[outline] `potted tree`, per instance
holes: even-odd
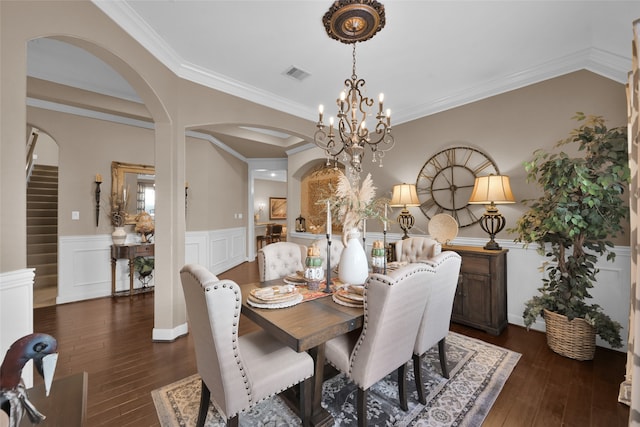
[[[628,218],[629,210],[623,197],[630,175],[628,164],[626,128],[607,129],[603,117],[578,114],[574,117],[582,124],[571,132],[569,137],[559,142],[556,147],[572,144],[584,155],[573,158],[563,152],[534,151],[533,161],[525,162],[528,182],[536,182],[543,194],[537,199],[523,201],[529,208],[510,231],[517,234],[516,242],[537,243],[539,253],[549,258],[542,267],[547,271],[540,292],[525,303],[524,322],[528,329],[539,316],[544,316],[547,330],[547,341],[552,350],[564,356],[580,360],[592,360],[595,350],[595,335],[599,336],[614,348],[621,346],[620,324],[614,321],[596,304],[589,304],[590,295],[589,290],[593,288],[598,270],[596,266],[597,256],[606,255],[608,261],[614,259],[613,244],[607,239],[617,236],[622,230],[622,221]]]

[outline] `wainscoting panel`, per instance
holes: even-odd
[[[110,295],[111,285],[110,262],[111,235],[60,237],[59,260],[59,286],[58,303],[68,302]],[[247,260],[246,235],[245,227],[221,230],[188,232],[185,237],[185,262],[202,264],[215,274],[219,274]],[[536,252],[534,244],[527,248],[508,240],[497,240],[501,246],[509,250],[507,257],[507,314],[509,323],[523,325],[522,314],[525,302],[536,294],[542,283],[543,273],[539,269],[545,259]],[[625,351],[627,339],[627,328],[630,298],[630,247],[615,247],[616,257],[615,262],[607,262],[605,258],[598,262],[599,273],[597,277],[598,283],[592,291],[593,302],[598,304],[615,320],[623,326],[622,336],[625,347],[619,350]],[[288,240],[308,245],[322,236],[305,233],[290,233]],[[117,283],[118,288],[128,286],[128,275],[125,260],[118,262]],[[484,246],[486,239],[476,238],[457,238],[451,244],[457,245]],[[366,243],[368,255],[374,240],[382,240],[382,233],[367,233]],[[531,328],[545,331],[544,320],[540,319]],[[389,242],[398,240],[401,235],[386,235]],[[598,339],[598,345],[609,347]]]
[[[214,274],[218,274],[227,270],[247,260],[246,235],[246,228],[236,228],[232,229],[220,230],[214,232],[210,232],[210,243],[211,251],[210,264],[208,267]]]
[[[536,252],[537,245],[531,245],[527,248],[510,240],[497,239],[498,244],[508,250],[507,259],[507,315],[508,323],[524,326],[523,313],[525,303],[533,296],[538,295],[538,288],[542,286],[543,272],[539,269],[547,259]],[[598,261],[597,266],[600,270],[596,277],[598,282],[592,290],[591,294],[593,298],[591,302],[600,305],[606,314],[622,325],[623,329],[621,333],[623,346],[619,351],[626,351],[628,336],[628,321],[630,301],[630,248],[625,246],[615,248],[616,257],[614,262],[608,262],[605,257]],[[309,233],[300,233],[292,232],[288,239],[307,246],[319,239],[325,239],[324,235],[316,235]],[[487,238],[476,238],[458,237],[450,244],[454,245],[483,247],[487,242]],[[376,240],[383,240],[383,233],[366,233],[366,254],[370,256],[372,242]],[[545,331],[545,325],[544,320],[540,318],[531,328],[536,330]],[[389,233],[386,238],[388,242],[398,241],[402,235]],[[611,348],[607,343],[597,337],[597,346]]]
[[[112,242],[110,235],[100,235],[98,236],[74,236],[66,237],[62,235],[59,239],[59,260],[58,295],[56,299],[57,304],[108,296],[111,294],[111,272],[110,249]],[[120,261],[117,267],[117,277],[121,277],[123,272],[128,272],[125,261]],[[123,280],[117,280],[117,289],[124,289]],[[128,287],[128,276],[125,275]]]
[[[208,232],[187,232],[185,235],[185,264],[193,264],[208,265],[209,255],[209,239]]]
[[[82,236],[59,237],[59,274],[57,304],[102,297],[111,296],[111,268],[110,253],[112,241],[110,235]],[[247,260],[246,251],[246,228],[234,228],[232,229],[189,232],[185,234],[185,263],[198,263],[209,269],[215,274],[221,273]],[[129,269],[127,260],[118,260],[116,267],[116,290],[125,290],[129,288]],[[127,242],[135,242],[136,234],[130,234],[127,238]],[[136,278],[134,287],[142,286]],[[154,285],[154,278],[150,284]]]

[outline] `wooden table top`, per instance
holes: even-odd
[[[241,285],[242,297],[242,313],[265,330],[298,352],[309,350],[335,337],[361,327],[363,323],[363,309],[343,306],[335,303],[330,295],[312,300],[303,302],[291,307],[275,309],[256,308],[247,304],[247,296],[253,288],[285,284],[280,278],[279,280]]]
[[[46,396],[45,391],[44,384],[41,383],[26,391],[30,401],[34,405],[37,410],[46,416],[46,419],[37,425],[44,427],[50,426],[83,427],[86,417],[87,395],[88,373],[82,372],[54,380],[51,387],[50,396]],[[26,413],[22,419],[20,425],[21,427],[34,426],[30,421]]]

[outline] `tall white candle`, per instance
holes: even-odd
[[[387,205],[385,202],[384,209],[384,213],[383,230],[386,231],[387,231]]]
[[[327,212],[326,233],[328,237],[328,239],[331,239],[331,227],[332,229],[331,220],[330,203],[331,202],[327,201]]]

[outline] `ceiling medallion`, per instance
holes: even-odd
[[[328,11],[324,15],[322,20],[326,31],[329,36],[343,43],[348,44],[365,41],[371,38],[386,25],[384,5],[374,0],[340,0],[334,2]]]

